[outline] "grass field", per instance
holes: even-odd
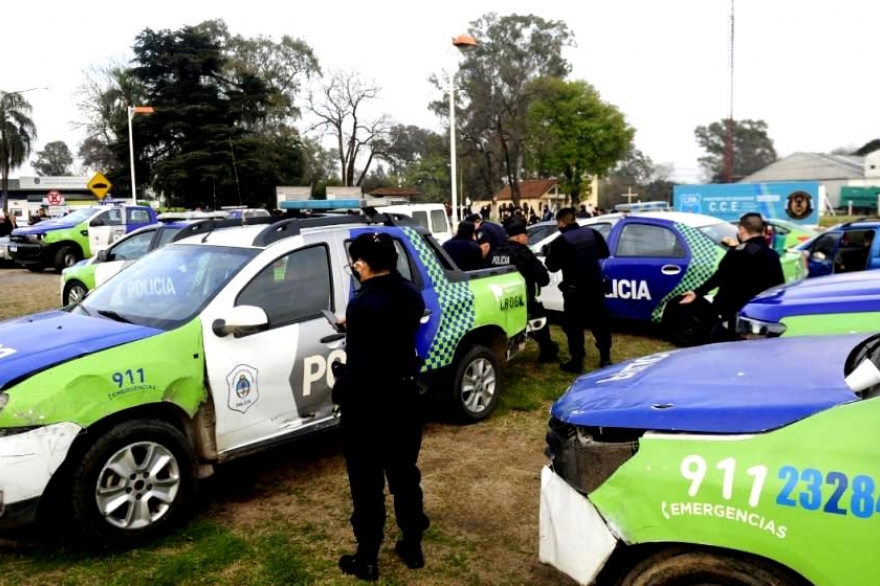
[[[97,554],[70,546],[63,548],[43,542],[0,541],[0,586],[279,585],[318,585],[355,584],[335,567],[339,555],[353,549],[347,480],[337,438],[333,432],[219,467],[213,477],[201,484],[197,507],[189,523],[172,535],[145,548],[123,552]],[[426,427],[420,462],[427,513],[433,524],[425,538],[426,568],[409,572],[394,556],[391,547],[397,534],[390,505],[385,547],[380,558],[383,585],[563,585],[573,583],[537,561],[538,497],[548,410],[553,400],[562,394],[573,379],[553,365],[536,365],[533,345],[503,372],[504,392],[499,410],[485,423],[462,427],[434,421]],[[0,269],[0,319],[53,307],[58,304],[58,274],[32,274],[16,269]],[[618,361],[670,348],[665,342],[649,337],[618,333],[614,339],[613,360]],[[594,367],[598,357],[589,347],[588,367]],[[553,326],[553,337],[564,343],[560,330]]]

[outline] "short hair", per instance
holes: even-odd
[[[376,232],[360,234],[352,242],[349,248],[349,254],[352,261],[362,260],[375,272],[394,270],[397,265],[398,255],[393,240],[388,234]]]
[[[479,214],[474,213],[469,215],[465,218],[465,221],[471,222],[475,224],[481,222],[483,217]]]
[[[739,226],[743,228],[748,234],[760,235],[764,233],[766,227],[766,223],[761,214],[752,212],[742,215],[739,221]]]
[[[561,221],[566,224],[570,224],[576,221],[576,216],[574,208],[566,207],[559,210],[556,215],[556,220]]]
[[[461,238],[472,239],[476,232],[476,227],[473,221],[464,220],[458,224],[457,231],[456,235]]]
[[[522,222],[517,220],[508,224],[506,227],[506,232],[509,237],[513,237],[518,235],[527,234],[528,232],[526,225]]]

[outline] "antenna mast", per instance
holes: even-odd
[[[725,168],[726,182],[732,183],[733,167],[733,126],[734,122],[733,117],[734,95],[734,0],[731,0],[730,7],[729,57],[730,84],[729,107],[729,113],[726,126],[725,155]]]

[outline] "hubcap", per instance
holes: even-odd
[[[96,501],[100,512],[108,523],[118,528],[131,530],[145,528],[162,518],[176,498],[181,483],[179,466],[175,457],[166,447],[153,442],[138,442],[124,447],[109,458],[99,475],[96,490]]]
[[[480,358],[470,363],[465,371],[462,382],[462,400],[466,408],[473,413],[481,413],[489,406],[495,393],[496,387],[496,376],[494,368],[491,362],[484,358]]]
[[[66,267],[71,267],[77,262],[75,254],[69,253],[64,256],[64,263]]]
[[[78,285],[74,285],[76,286],[71,287],[68,294],[68,299],[69,303],[76,303],[80,301],[84,296],[86,292],[84,288]]]

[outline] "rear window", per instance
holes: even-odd
[[[724,222],[697,228],[719,246],[724,246],[723,240],[726,238],[731,238],[735,241],[737,240],[738,232],[737,226]]]

